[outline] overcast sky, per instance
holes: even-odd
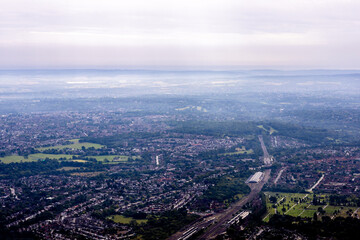
[[[112,68],[162,66],[184,67],[197,66],[227,66],[277,68],[317,68],[360,69],[360,1],[340,0],[221,0],[62,0],[0,0],[0,68]]]

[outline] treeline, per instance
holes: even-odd
[[[355,218],[347,217],[349,218],[338,217],[332,220],[327,216],[323,216],[321,221],[313,221],[309,218],[308,220],[301,219],[300,217],[295,217],[287,215],[283,215],[275,214],[270,218],[269,225],[278,229],[286,229],[293,230],[305,235],[310,239],[357,239],[360,235],[360,220]]]
[[[360,123],[360,111],[357,109],[347,109],[341,108],[343,109],[306,109],[291,111],[286,114],[293,117],[301,118],[300,119],[306,122],[312,123],[314,125],[322,127],[330,127],[333,129],[342,129],[340,130],[356,128],[357,130]]]
[[[41,151],[35,151],[47,154],[62,154],[71,155],[90,156],[105,155],[109,155],[113,154],[112,149],[106,148],[95,149],[94,147],[87,148],[83,147],[81,148],[83,149],[73,149],[69,148],[59,149],[52,148],[54,149],[49,149]]]
[[[208,189],[204,193],[194,204],[194,207],[204,211],[208,209],[211,203],[214,202],[221,206],[226,202],[228,204],[237,200],[238,200],[237,194],[247,194],[250,192],[250,188],[245,184],[245,180],[244,176],[249,176],[251,172],[245,171],[241,173],[237,173],[236,175],[225,175],[220,177],[214,178],[208,178],[204,180],[204,183],[210,185]]]
[[[204,199],[213,200],[220,202],[224,201],[225,200],[232,199],[235,195],[240,194],[245,194],[250,192],[250,188],[244,183],[243,179],[227,177],[222,177],[222,178],[215,180],[215,184],[214,186],[210,186],[203,196]]]
[[[329,203],[330,205],[343,206],[355,206],[360,207],[360,199],[354,196],[342,195],[330,195],[329,198]]]
[[[102,137],[94,136],[84,137],[80,138],[79,142],[87,142],[96,143],[110,147],[108,148],[122,147],[126,145],[132,145],[130,144],[135,143],[140,139],[147,139],[161,136],[160,133],[137,132],[130,132],[132,133],[127,133],[110,136],[106,136]]]
[[[305,188],[301,186],[296,186],[292,188],[290,188],[286,186],[279,185],[275,186],[274,185],[272,186],[265,186],[263,190],[264,191],[278,192],[291,193],[307,193]]]
[[[276,122],[237,122],[233,121],[219,122],[191,121],[181,122],[171,122],[170,125],[175,128],[170,131],[181,133],[207,135],[220,137],[227,136],[235,136],[258,135],[270,135],[269,130],[263,130],[272,128],[276,130],[272,135],[279,135],[299,139],[311,143],[318,144],[329,143],[332,141],[327,138],[332,138],[336,139],[339,137],[337,133],[324,129],[300,126],[288,123]],[[261,124],[264,128],[260,128]]]
[[[333,138],[337,138],[337,134],[328,130],[310,127],[305,127],[291,124],[287,123],[275,122],[271,122],[271,126],[278,131],[273,134],[276,135],[280,135],[293,138],[299,139],[305,141],[309,143],[317,143],[315,144],[327,143],[332,142],[326,138],[330,137]]]
[[[146,224],[139,225],[135,224],[133,226],[134,230],[137,234],[141,236],[141,239],[148,240],[154,240],[165,239],[172,235],[183,227],[198,219],[197,215],[188,214],[185,208],[177,210],[166,211],[157,216],[149,216]]]
[[[102,170],[106,167],[100,163],[95,163],[87,162],[87,163],[67,161],[61,161],[49,159],[48,158],[42,161],[32,162],[14,163],[6,164],[0,163],[0,178],[13,179],[17,179],[21,177],[34,175],[41,174],[54,174],[52,175],[65,174],[57,170],[63,167],[79,167],[86,168],[87,171],[98,171]]]
[[[216,122],[194,121],[178,122],[171,122],[170,125],[174,127],[173,132],[189,134],[193,134],[206,135],[221,137],[225,135],[228,136],[240,136],[257,134],[261,134],[263,130],[259,128],[257,123],[253,122],[235,122],[231,121],[223,122]]]

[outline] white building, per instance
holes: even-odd
[[[246,182],[247,183],[257,183],[261,181],[264,175],[263,172],[257,172],[250,177],[248,179]]]

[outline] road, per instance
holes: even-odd
[[[236,203],[235,202],[234,206],[228,209],[224,212],[219,214],[217,222],[213,225],[209,227],[209,229],[198,239],[212,239],[214,238],[225,231],[226,231],[227,226],[228,228],[227,223],[232,217],[236,212],[240,211],[243,206],[257,197],[265,183],[269,180],[270,176],[271,169],[267,169],[264,173],[264,177],[261,182],[260,182],[256,184],[251,184],[251,193]]]
[[[318,181],[309,189],[306,191],[311,192],[312,192],[313,189],[317,187],[324,178],[325,176],[323,173],[322,175]]]
[[[257,197],[263,187],[268,181],[270,177],[271,169],[265,170],[263,179],[258,183],[254,183],[248,184],[251,189],[251,192],[240,200],[232,205],[226,210],[222,212],[215,214],[206,218],[202,218],[171,236],[167,240],[179,240],[186,239],[190,237],[187,233],[195,234],[202,229],[206,229],[204,234],[197,239],[212,239],[226,231],[228,225],[228,221],[232,219],[233,215],[242,209],[245,204],[252,201],[253,199]],[[266,165],[271,165],[271,160],[265,145],[263,141],[262,136],[258,136],[264,153],[264,159],[270,159]]]
[[[235,203],[226,210],[224,212],[218,213],[207,218],[203,218],[187,227],[181,231],[176,233],[167,239],[170,240],[174,240],[183,239],[184,233],[188,232],[191,229],[197,229],[198,231],[202,229],[208,228],[204,234],[197,239],[211,239],[224,232],[228,226],[227,227],[227,222],[232,219],[233,215],[242,209],[245,204],[253,200],[258,195],[265,183],[269,180],[270,176],[271,169],[267,169],[264,173],[264,176],[261,182],[257,183],[249,184],[251,191],[247,196],[243,198],[239,201]]]
[[[258,137],[261,144],[262,149],[264,154],[263,159],[265,165],[270,165],[272,164],[272,160],[268,152],[263,140],[263,136],[261,135],[260,135]]]
[[[275,186],[276,185],[282,174],[287,168],[288,167],[285,167],[281,169],[278,174],[275,180],[274,181]]]

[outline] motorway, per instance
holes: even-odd
[[[261,135],[258,136],[258,137],[261,144],[262,149],[264,154],[263,159],[265,165],[271,165],[272,163],[272,159],[269,154],[263,140],[263,136]]]
[[[205,218],[202,218],[178,232],[168,238],[168,240],[185,240],[189,238],[194,234],[203,229],[205,229],[205,233],[197,239],[212,239],[226,231],[228,225],[228,221],[232,219],[233,215],[240,211],[245,204],[252,201],[253,199],[257,197],[263,187],[268,181],[270,177],[271,169],[266,169],[264,173],[263,179],[258,183],[254,183],[248,184],[251,189],[251,191],[248,195],[232,205],[226,210],[224,211]],[[270,160],[270,158],[265,145],[261,135],[261,139],[259,135],[259,138],[263,149],[264,155],[264,160],[267,156]],[[271,165],[271,159],[270,161],[267,165]]]
[[[217,221],[214,225],[210,226],[204,234],[197,239],[212,239],[219,235],[220,234],[226,231],[227,225],[227,223],[232,217],[236,212],[240,211],[243,206],[257,197],[265,183],[269,180],[270,176],[271,169],[267,169],[264,173],[264,177],[261,182],[254,184],[249,184],[251,188],[251,190],[250,194],[243,198],[228,209],[225,212],[217,214]]]
[[[182,231],[176,233],[167,239],[172,240],[176,240],[183,239],[184,234],[191,229],[196,229],[199,231],[202,229],[208,228],[204,234],[197,239],[211,239],[224,232],[228,226],[227,222],[232,219],[233,215],[242,209],[245,204],[251,201],[258,196],[258,195],[265,183],[269,180],[270,176],[271,169],[267,169],[264,173],[264,176],[261,182],[257,183],[247,184],[250,186],[251,190],[250,194],[243,198],[239,201],[233,204],[233,205],[223,212],[215,214],[206,218],[203,218],[182,230]]]

